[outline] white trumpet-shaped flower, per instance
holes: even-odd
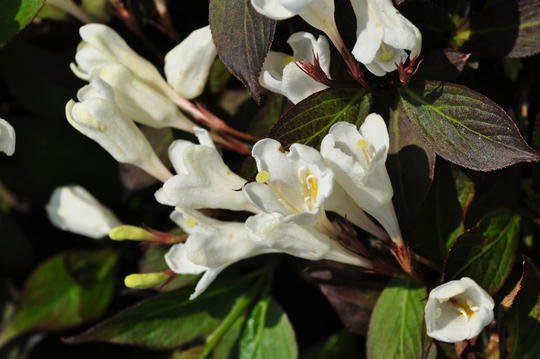
[[[252,150],[252,156],[255,158],[258,170],[256,181],[245,185],[243,190],[247,197],[256,208],[265,213],[278,213],[284,216],[284,221],[293,221],[301,224],[319,221],[324,214],[323,205],[326,199],[331,195],[334,182],[334,174],[325,164],[319,152],[313,148],[300,144],[291,144],[289,152],[282,152],[280,143],[272,139],[263,139],[256,143]]]
[[[248,218],[246,222],[246,227],[249,235],[256,243],[268,252],[281,252],[294,256],[310,260],[331,260],[343,263],[360,266],[367,268],[371,268],[371,263],[367,260],[354,254],[343,247],[335,240],[320,231],[311,225],[300,225],[296,223],[284,221],[284,216],[278,213],[262,213]]]
[[[120,64],[124,66],[143,81],[154,88],[162,90],[166,92],[171,91],[168,85],[154,65],[136,53],[115,30],[105,25],[93,23],[81,27],[79,31],[82,41],[79,45],[75,56],[76,64],[72,64],[72,69],[76,75],[85,80],[90,80],[94,73],[98,71],[105,66],[113,64]]]
[[[328,77],[330,77],[330,50],[328,42],[324,36],[319,36],[317,40],[312,34],[305,32],[299,32],[290,36],[287,42],[293,50],[293,57],[280,52],[270,52],[265,60],[259,80],[261,85],[271,91],[282,95],[286,97],[295,104],[306,98],[316,92],[326,89],[327,86],[314,80],[299,68],[297,61],[308,61],[310,64],[315,62],[314,54],[318,56],[321,67]]]
[[[312,26],[324,32],[336,46],[340,51],[345,46],[339,32],[334,18],[335,8],[334,0],[251,0],[251,3],[255,10],[266,17],[277,20],[283,20],[298,15],[305,21]]]
[[[0,119],[0,151],[4,153],[9,156],[13,155],[15,148],[16,139],[15,132],[12,126],[8,122],[3,119]]]
[[[79,102],[71,100],[66,106],[66,116],[70,124],[80,132],[98,143],[119,162],[132,164],[142,169],[164,182],[172,176],[167,169],[159,159],[146,138],[132,120],[123,116],[116,103],[113,91],[107,83],[95,78],[91,83],[80,90],[77,95]]]
[[[107,235],[111,229],[121,225],[121,223],[116,217],[111,210],[106,207],[96,200],[87,190],[80,186],[63,186],[55,189],[46,207],[47,214],[51,222],[58,228],[92,238],[101,238]]]
[[[203,208],[218,208],[234,210],[256,211],[244,195],[241,190],[246,181],[231,171],[225,163],[216,148],[208,132],[196,127],[194,131],[199,140],[199,145],[183,140],[174,141],[169,149],[169,157],[178,175],[176,175],[165,182],[161,189],[157,191],[155,195],[158,202],[176,207],[196,209]]]
[[[165,56],[165,65],[164,69],[166,76],[168,82],[176,92],[187,99],[191,99],[200,95],[203,91],[209,75],[211,66],[217,55],[217,51],[213,41],[209,25],[194,31],[186,38]]]
[[[418,55],[421,49],[422,36],[419,30],[408,20],[395,9],[391,0],[350,0],[357,19],[357,40],[352,52],[356,59],[365,65],[367,69],[375,75],[382,76],[397,69],[395,64],[404,63],[409,56],[413,58]],[[410,51],[410,55],[406,51]]]
[[[494,319],[494,302],[491,296],[472,279],[466,277],[459,280],[455,280],[442,284],[431,291],[425,308],[425,318],[428,336],[443,342],[453,343],[474,338]]]
[[[204,273],[197,284],[195,290],[189,299],[194,299],[206,289],[222,270],[233,263],[249,257],[265,253],[247,234],[244,223],[234,222],[223,222],[207,217],[195,210],[182,210],[178,209],[171,214],[171,219],[177,223],[189,236],[186,242],[174,245],[165,256],[165,260],[172,271],[178,274],[199,274]]]
[[[120,64],[111,64],[102,67],[94,74],[99,78],[111,86],[114,92],[117,104],[123,114],[136,122],[155,128],[172,127],[191,133],[195,124],[187,118],[170,99],[132,74],[128,68]]]
[[[339,122],[333,125],[321,144],[321,153],[326,163],[336,173],[336,180],[356,203],[361,208],[376,219],[384,228],[392,239],[398,245],[402,245],[402,238],[392,202],[393,190],[385,165],[389,146],[389,138],[385,122],[378,114],[369,114],[359,130],[355,125],[344,122]]]

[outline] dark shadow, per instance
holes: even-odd
[[[22,5],[22,0],[0,0],[0,12],[1,16],[0,23],[0,44],[3,44],[19,31],[19,25],[14,19],[19,9]]]
[[[471,38],[465,43],[463,48],[465,52],[471,52],[482,57],[501,57],[506,56],[512,52],[518,44],[518,40],[520,21],[520,14],[519,3],[525,3],[526,1],[507,0],[499,4],[489,7],[481,12],[472,15],[470,19]]]

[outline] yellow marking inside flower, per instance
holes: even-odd
[[[193,228],[198,225],[198,223],[195,219],[191,218],[187,218],[185,221],[186,226],[190,228]]]
[[[373,158],[373,157],[369,151],[369,143],[368,141],[364,139],[361,139],[356,142],[357,147],[361,149],[363,153],[367,163],[369,164],[372,162]]]
[[[475,313],[475,311],[471,309],[471,308],[467,302],[461,299],[450,299],[451,302],[456,308],[466,319],[470,319]]]
[[[365,149],[369,146],[369,142],[367,140],[363,139],[359,140],[358,140],[356,144],[357,144],[357,146],[361,149]]]
[[[256,182],[261,183],[266,183],[268,182],[270,178],[270,174],[266,171],[262,171],[258,173],[256,177]]]
[[[314,200],[317,198],[318,192],[318,185],[317,181],[314,176],[310,175],[308,178],[308,183],[310,188],[310,192],[312,200]]]
[[[84,105],[79,103],[76,108],[76,114],[74,117],[72,111],[72,116],[74,120],[80,124],[94,129],[103,132],[107,129],[105,125],[94,118]]]
[[[286,56],[283,60],[283,65],[286,66],[291,63],[295,61],[295,58],[292,56]]]
[[[391,60],[394,56],[394,52],[392,49],[388,49],[384,43],[382,43],[380,52],[377,56],[378,60],[382,61],[383,62],[387,62]]]

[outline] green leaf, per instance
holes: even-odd
[[[269,133],[269,137],[277,139],[285,148],[294,143],[301,143],[315,147],[319,146],[322,139],[327,133],[331,126],[338,121],[344,121],[354,123],[358,125],[362,123],[369,112],[371,104],[371,97],[364,89],[358,88],[353,88],[349,89],[328,89],[314,94],[297,104],[284,114]]]
[[[0,3],[0,47],[4,45],[11,38],[29,24],[36,15],[44,3],[44,0],[2,0]]]
[[[514,299],[510,308],[501,320],[507,331],[507,340],[506,344],[507,350],[507,359],[535,359],[540,357],[540,342],[538,339],[540,335],[540,274],[537,268],[531,260],[527,259],[524,264],[524,268],[523,275],[518,285],[520,289]]]
[[[464,43],[464,49],[483,56],[500,57],[504,56],[513,57],[525,57],[534,55],[540,52],[540,3],[536,0],[507,0],[493,6],[489,7],[481,13],[473,15],[470,20],[470,28],[467,33],[468,37],[468,41]]]
[[[382,293],[376,305],[371,318],[367,340],[367,359],[409,359],[422,358],[426,342],[425,329],[423,323],[423,317],[425,302],[426,290],[411,279],[396,278],[390,281]]]
[[[220,92],[224,88],[231,77],[231,73],[227,69],[223,62],[218,58],[217,58],[212,65],[210,72],[209,79],[209,88],[212,94],[216,94]]]
[[[90,252],[65,252],[49,259],[36,268],[29,278],[15,313],[0,336],[0,343],[6,342],[18,335],[36,330],[53,331],[74,327],[99,318],[107,308],[112,297],[114,289],[117,260],[117,255],[113,252],[103,250]]]
[[[468,276],[474,280],[489,293],[494,293],[500,288],[514,265],[519,239],[519,234],[521,217],[509,210],[500,210],[490,214],[481,221],[477,227],[467,232],[458,238],[448,257],[445,270],[445,280],[457,279]]]
[[[264,61],[270,49],[274,35],[277,22],[258,13],[251,5],[250,0],[210,0],[210,24],[215,45],[220,58],[228,69],[233,74],[249,88],[255,100],[260,103],[262,90],[258,80]]]
[[[497,105],[486,97],[463,86],[441,82],[426,81],[417,84],[413,87],[400,90],[401,102],[408,117],[415,127],[431,145],[437,154],[444,158],[461,166],[482,171],[488,171],[503,168],[519,162],[531,162],[540,160],[540,154],[528,146],[512,119]]]
[[[357,348],[357,342],[359,338],[344,330],[330,336],[324,341],[312,347],[301,355],[301,359],[333,359],[337,358],[342,359],[353,359],[358,357]]]
[[[144,301],[119,313],[112,318],[101,323],[80,335],[65,339],[70,343],[80,343],[96,341],[141,346],[156,349],[169,349],[174,348],[210,334],[219,326],[221,322],[238,303],[245,300],[248,285],[247,281],[236,280],[232,283],[225,283],[220,286],[214,285],[196,300],[190,301],[188,298],[194,288],[181,289],[165,293]]]
[[[240,352],[239,359],[272,359],[276,358],[285,359],[293,359],[298,357],[297,345],[295,339],[295,334],[287,316],[275,300],[268,296],[257,303],[248,318],[240,342]]]
[[[387,166],[394,190],[393,201],[402,226],[407,226],[412,222],[418,209],[425,199],[432,184],[435,171],[435,163],[436,157],[435,153],[418,132],[413,127],[407,119],[402,108],[398,108],[392,111],[388,128],[390,140],[390,145]]]

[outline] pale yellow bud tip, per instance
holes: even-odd
[[[256,177],[256,182],[261,183],[267,183],[270,178],[270,174],[266,171],[262,171],[258,173]]]
[[[123,225],[114,228],[109,231],[109,236],[112,240],[121,241],[125,240],[146,241],[154,240],[155,236],[148,231],[142,228],[134,226],[128,225]]]
[[[164,272],[155,272],[153,273],[131,274],[125,277],[124,282],[125,286],[129,288],[138,289],[146,289],[154,287],[161,284],[167,280],[170,276]]]

